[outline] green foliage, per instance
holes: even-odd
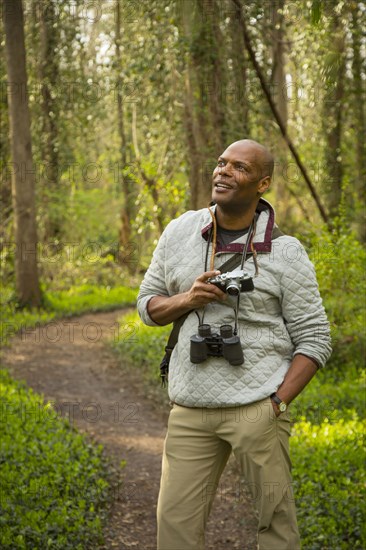
[[[49,309],[63,315],[67,315],[78,314],[84,311],[98,311],[112,309],[135,303],[138,290],[120,286],[114,288],[108,287],[99,287],[95,285],[84,284],[77,287],[73,287],[68,290],[61,290],[57,292],[51,292],[46,295],[45,303]]]
[[[144,373],[146,381],[151,382],[157,382],[160,375],[159,366],[164,353],[165,346],[172,327],[172,325],[168,325],[163,327],[149,327],[143,324],[136,311],[134,311],[123,316],[119,321],[120,326],[119,337],[114,343],[114,347],[121,357],[126,358],[138,365]]]
[[[326,367],[318,372],[311,382],[301,393],[291,405],[292,417],[293,421],[300,422],[306,420],[310,422],[314,425],[320,425],[323,423],[329,423],[333,424],[341,421],[349,421],[353,419],[355,414],[363,418],[365,411],[365,396],[364,392],[365,384],[365,371],[357,371],[351,368],[347,370],[347,375],[341,377],[338,372]]]
[[[294,468],[294,483],[304,548],[324,550],[356,548],[364,548],[366,544],[366,535],[362,528],[362,517],[365,512],[362,495],[365,484],[365,476],[362,467],[364,452],[362,446],[365,424],[357,419],[364,415],[365,407],[364,391],[365,379],[362,360],[365,343],[365,305],[362,298],[365,292],[365,250],[352,233],[341,230],[333,235],[323,229],[321,238],[313,234],[308,241],[311,258],[315,265],[320,289],[332,327],[333,354],[328,364],[297,399],[292,406],[297,421],[291,443]]]
[[[49,289],[47,292],[43,286],[43,308],[39,310],[18,310],[14,290],[9,286],[4,288],[1,297],[1,306],[4,318],[0,324],[0,342],[3,346],[10,337],[20,330],[48,322],[53,319],[78,314],[89,311],[100,311],[113,309],[135,303],[137,290],[123,286],[103,287],[91,284],[80,284],[67,289],[53,290]]]
[[[364,527],[366,474],[363,466],[366,456],[362,438],[366,425],[355,415],[352,420],[340,419],[332,425],[326,420],[320,425],[314,425],[306,420],[295,424],[291,441],[291,454],[293,462],[293,474],[295,494],[303,546],[304,550],[347,550],[351,548],[366,548],[366,533]]]
[[[359,242],[352,232],[342,231],[333,235],[323,229],[320,239],[317,235],[311,235],[308,239],[310,258],[314,263],[321,293],[326,311],[331,324],[333,351],[327,368],[335,368],[343,373],[346,366],[348,370],[353,368],[357,370],[363,367],[363,361],[365,346],[365,282],[366,250]],[[304,243],[304,235],[300,238]]]
[[[0,506],[0,546],[5,549],[48,548],[63,550],[81,550],[87,547],[95,547],[101,540],[101,522],[102,512],[108,493],[108,482],[106,478],[101,446],[96,447],[87,442],[85,437],[77,433],[67,421],[58,417],[57,412],[50,403],[45,404],[41,396],[13,381],[3,369],[0,373],[0,386],[2,398],[0,422],[1,437],[0,458],[1,493]]]
[[[365,373],[347,367],[347,376],[341,378],[338,371],[325,367],[311,382],[291,405],[291,415],[294,422],[290,443],[293,466],[293,479],[298,516],[304,550],[326,550],[356,548],[364,548],[366,544],[366,534],[363,528],[363,518],[365,514],[365,474],[363,466],[365,459],[365,451],[363,444],[365,429],[365,422],[360,420],[365,414]]]
[[[312,1],[311,10],[311,21],[314,25],[318,24],[321,18],[321,0],[314,0]]]
[[[73,250],[77,257],[83,256],[93,258],[102,247],[104,252],[108,244],[112,249],[118,241],[118,229],[121,204],[122,200],[115,188],[114,193],[112,186],[114,181],[113,176],[113,166],[108,169],[108,164],[97,161],[74,169],[78,179],[64,182],[73,186],[71,194],[68,198],[67,207],[62,214],[63,234],[64,242],[74,246]],[[95,248],[87,247],[89,243],[93,244]]]

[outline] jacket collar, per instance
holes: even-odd
[[[255,250],[260,253],[270,253],[272,248],[272,232],[275,221],[275,213],[271,204],[263,198],[260,198],[256,211],[258,214],[256,233],[253,240]],[[242,236],[223,248],[217,248],[216,253],[222,253],[226,252],[235,253],[241,253],[246,241],[247,235]],[[201,230],[202,237],[207,241],[210,235],[212,226],[212,221],[209,212],[207,213],[206,223],[210,219],[211,221],[203,226]],[[216,209],[216,204],[210,208],[213,213]]]

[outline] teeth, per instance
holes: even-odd
[[[220,187],[226,189],[230,189],[230,187],[224,184],[219,183],[215,185],[217,186],[215,187]]]

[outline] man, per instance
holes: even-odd
[[[298,550],[300,546],[294,501],[291,491],[288,406],[327,360],[331,352],[328,322],[322,304],[313,267],[303,247],[297,239],[279,233],[274,224],[274,212],[270,204],[260,197],[270,186],[274,163],[271,153],[257,142],[245,139],[231,144],[219,158],[213,174],[212,198],[215,204],[209,209],[187,212],[169,224],[162,235],[140,289],[137,306],[141,317],[148,326],[165,325],[186,315],[170,360],[169,375],[169,394],[172,404],[164,450],[158,509],[158,550],[198,550],[204,548],[204,529],[220,477],[232,450],[251,489],[258,514],[258,550]],[[243,266],[242,280],[254,284],[254,289],[231,296],[225,286],[210,282],[220,272],[220,266],[237,253],[237,269]],[[210,325],[213,334],[219,335],[222,324],[233,327],[234,340],[217,339],[221,344],[216,347],[198,325]],[[234,362],[225,357],[224,346],[238,354]],[[192,337],[203,357],[196,359]]]

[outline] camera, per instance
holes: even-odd
[[[243,351],[240,342],[240,338],[233,334],[233,328],[229,325],[222,325],[220,328],[220,333],[212,332],[210,324],[201,324],[198,328],[198,334],[192,336],[190,340],[190,359],[192,363],[198,364],[204,362],[208,356],[224,357],[231,365],[236,366],[244,363]]]
[[[229,295],[236,296],[241,292],[246,292],[254,290],[254,285],[252,277],[246,271],[242,270],[237,270],[229,272],[213,277],[209,278],[207,282],[211,283],[215,285],[223,291],[228,293]]]

